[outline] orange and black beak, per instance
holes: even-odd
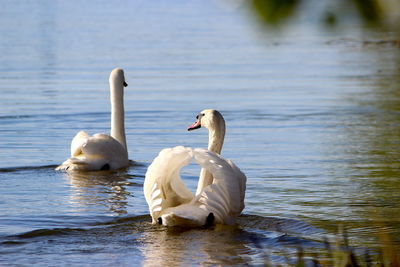
[[[197,121],[188,127],[188,131],[191,131],[196,129],[201,128],[201,119],[204,114],[200,114],[196,116]]]
[[[191,125],[189,126],[187,130],[190,131],[200,128],[201,128],[201,123],[199,118],[198,120]]]

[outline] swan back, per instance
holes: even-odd
[[[116,170],[128,166],[129,164],[128,156],[125,148],[116,140],[108,135],[102,134],[94,134],[93,136],[89,136],[85,131],[81,131],[73,138],[71,145],[71,157],[58,166],[55,170],[82,171],[109,170]]]

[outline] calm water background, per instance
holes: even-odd
[[[279,33],[264,32],[247,17],[243,9],[212,0],[170,1],[96,1],[95,5],[90,1],[7,1],[2,1],[0,16],[0,264],[9,265],[131,265],[220,264],[225,265],[262,264],[266,254],[273,262],[285,263],[284,254],[294,255],[299,245],[312,250],[321,249],[323,236],[335,234],[340,223],[347,228],[353,245],[361,249],[377,247],[377,232],[389,232],[396,247],[400,248],[400,68],[399,47],[392,43],[394,33],[349,28],[341,32],[329,32],[303,19]],[[245,210],[238,227],[220,227],[209,230],[170,230],[151,226],[142,186],[146,169],[160,149],[177,145],[203,147],[207,146],[207,132],[203,129],[188,133],[185,128],[193,122],[197,113],[206,108],[218,109],[224,114],[228,129],[222,156],[232,159],[248,177]],[[53,171],[54,167],[68,157],[71,138],[82,128],[90,133],[109,132],[110,125],[108,79],[109,72],[116,67],[124,67],[128,84],[125,93],[127,140],[132,165],[125,171],[110,173],[69,174]],[[192,164],[182,171],[189,188],[195,189],[199,167]]]

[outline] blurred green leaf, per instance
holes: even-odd
[[[358,19],[366,25],[373,25],[388,26],[397,30],[400,17],[400,2],[389,0],[329,0],[329,2],[322,2],[317,5],[318,7],[326,5],[322,9],[315,7],[316,1],[312,0],[249,0],[251,10],[260,20],[264,25],[271,26],[275,26],[295,17],[296,13],[305,12],[308,17],[313,16],[317,18],[315,21],[320,21],[329,26],[335,26],[344,22],[355,21],[347,18],[354,18]]]
[[[300,0],[251,0],[251,4],[253,9],[261,20],[263,22],[267,24],[277,24],[292,16],[296,9]]]
[[[370,23],[375,23],[373,24],[380,23],[380,21],[382,16],[381,11],[382,13],[382,10],[379,6],[379,4],[377,0],[353,0],[354,3],[358,11],[360,16],[364,21],[365,22]]]

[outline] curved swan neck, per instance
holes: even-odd
[[[210,127],[209,129],[209,133],[208,150],[209,150],[218,154],[221,154],[225,133],[225,122],[221,120],[221,124],[213,125],[217,127]]]
[[[124,121],[124,103],[123,96],[124,92],[123,83],[115,80],[110,80],[110,84],[111,116],[111,136],[123,145],[126,151],[127,150]]]
[[[222,115],[218,114],[218,117],[212,122],[208,125],[209,133],[209,137],[208,150],[220,154],[222,149],[226,129],[225,126],[225,122]],[[207,171],[203,168],[200,173],[199,180],[196,192],[196,195],[200,194],[206,186],[212,184],[213,178],[212,174]]]
[[[200,172],[200,174],[198,184],[196,191],[196,195],[202,194],[201,193],[205,187],[213,183],[213,178],[212,174],[207,171],[206,169],[202,168]]]

